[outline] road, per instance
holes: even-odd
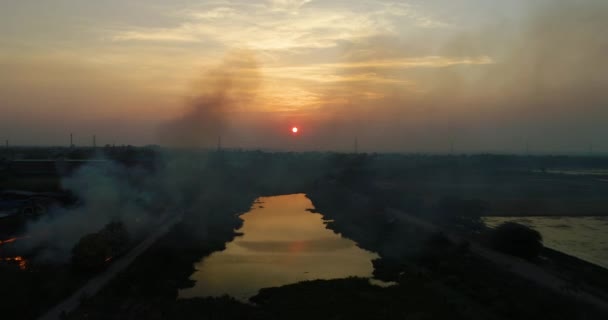
[[[522,259],[501,253],[482,246],[480,244],[469,241],[470,245],[469,248],[471,252],[494,263],[503,269],[535,283],[539,285],[553,290],[557,292],[578,300],[584,301],[605,311],[608,311],[608,302],[593,295],[587,292],[573,288],[572,284],[546,271],[539,266]],[[462,238],[453,234],[447,233],[436,226],[428,222],[406,213],[395,209],[388,209],[387,212],[400,221],[414,225],[429,232],[441,232],[454,242],[463,242]]]
[[[115,261],[102,273],[90,280],[80,289],[71,296],[59,304],[38,319],[43,320],[55,320],[60,319],[63,313],[68,313],[74,310],[79,306],[82,299],[93,296],[107,284],[113,277],[126,268],[141,254],[146,250],[175,225],[181,220],[181,215],[177,215],[166,218],[159,228],[153,232],[143,241],[137,246],[119,259]]]

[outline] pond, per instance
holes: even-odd
[[[306,280],[345,278],[351,276],[371,278],[373,271],[372,260],[378,258],[377,254],[359,248],[354,241],[343,237],[326,228],[325,222],[321,214],[311,212],[314,206],[304,193],[259,198],[254,204],[251,210],[240,217],[244,220],[242,228],[236,231],[242,234],[226,245],[225,250],[213,253],[195,264],[196,272],[190,277],[197,282],[192,288],[180,290],[179,297],[184,298],[229,295],[241,300],[245,300],[256,295],[260,288],[273,287],[295,283]]]
[[[545,246],[565,253],[598,265],[608,269],[608,217],[569,217],[561,216],[553,217],[549,216],[545,217],[485,217],[483,222],[490,227],[494,227],[504,222],[511,221],[526,225],[540,232],[543,238],[543,242]]]

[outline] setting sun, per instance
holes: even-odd
[[[293,127],[291,131],[293,132],[291,133],[297,133],[299,129],[297,127]]]

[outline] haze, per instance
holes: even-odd
[[[606,152],[608,131],[608,36],[608,2],[600,0],[546,1],[488,1],[484,0],[442,1],[248,1],[138,0],[134,1],[6,0],[0,4],[0,138],[16,145],[67,145],[72,132],[78,145],[89,145],[95,133],[99,144],[118,144],[214,147],[220,135],[225,147],[295,150],[352,150],[355,137],[361,151],[434,152],[524,152],[526,147],[538,153]],[[296,137],[290,132],[294,125],[301,129]]]

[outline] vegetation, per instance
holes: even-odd
[[[537,258],[543,247],[542,242],[542,237],[539,232],[524,225],[512,222],[505,222],[494,229],[491,233],[491,243],[494,248],[505,253],[527,259],[532,259]]]
[[[106,319],[117,318],[150,319],[219,319],[340,318],[460,318],[471,319],[552,318],[556,319],[599,318],[595,311],[502,271],[495,266],[472,255],[465,243],[452,242],[442,233],[426,233],[388,214],[386,208],[395,208],[450,228],[455,226],[471,232],[480,226],[479,216],[490,214],[549,212],[587,214],[606,212],[605,199],[608,185],[593,178],[555,173],[555,168],[583,168],[608,167],[608,160],[602,158],[494,156],[490,155],[460,156],[377,154],[289,153],[231,150],[212,152],[180,150],[186,160],[200,155],[200,173],[184,176],[191,182],[177,191],[187,212],[183,221],[156,243],[97,295],[89,298],[69,318]],[[398,282],[398,286],[381,288],[369,285],[365,279],[314,281],[265,290],[254,299],[258,305],[248,305],[228,297],[214,298],[178,299],[178,290],[190,286],[194,263],[214,251],[223,249],[241,223],[236,213],[246,211],[256,196],[306,192],[326,219],[328,228],[356,241],[360,247],[379,253],[381,257],[374,261],[375,277]],[[95,269],[103,268],[106,259],[117,256],[131,240],[121,224],[115,223],[84,237],[73,248],[73,269],[69,264],[41,265],[32,260],[26,272],[13,265],[0,264],[0,294],[3,298],[0,313],[17,318],[32,319],[79,287]],[[107,146],[98,150],[131,168],[141,166],[155,170],[163,166],[162,156],[149,149]],[[35,189],[46,175],[29,172],[31,163],[22,163],[18,169],[8,161],[0,170],[0,189],[16,188]],[[519,248],[538,249],[541,238],[511,230],[504,235],[492,234],[507,244],[522,240],[532,244]],[[568,270],[560,269],[567,278],[588,266],[577,259]],[[605,275],[605,270],[598,270],[585,279],[585,283],[607,283],[595,281]],[[174,204],[158,199],[160,209],[151,204],[150,210],[162,211]],[[538,254],[516,250],[512,253],[530,258]],[[560,268],[563,258],[556,255],[551,267]],[[87,159],[90,155],[74,150],[73,157]],[[41,157],[45,150],[31,149]],[[59,175],[49,175],[55,181],[59,185]]]
[[[72,262],[73,266],[80,270],[89,271],[96,271],[102,268],[116,256],[125,251],[129,243],[129,235],[124,225],[120,222],[111,222],[102,229],[101,231],[83,236],[80,240],[74,247],[72,251]]]

